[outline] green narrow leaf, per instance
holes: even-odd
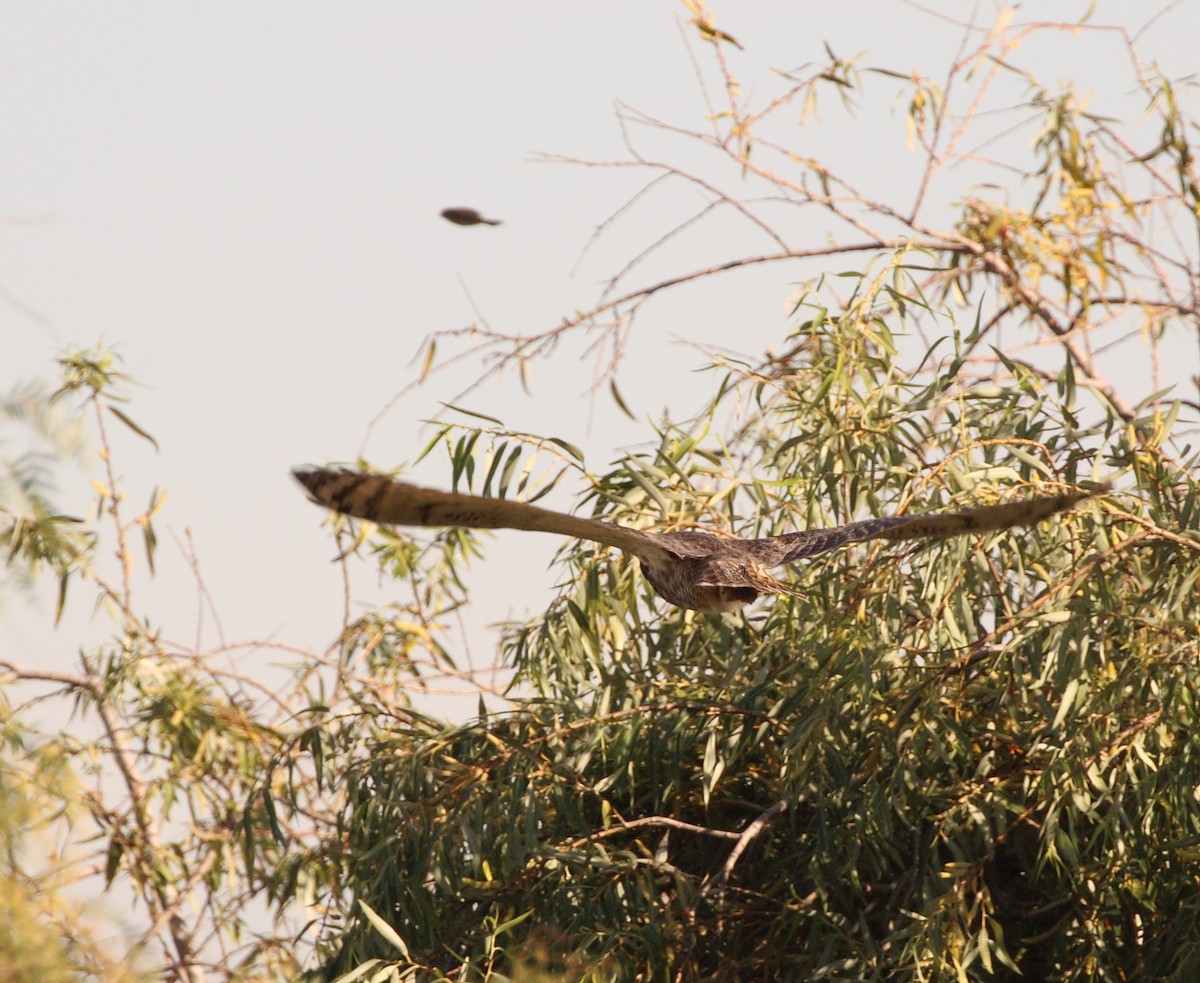
[[[718,733],[714,730],[709,733],[706,743],[703,758],[702,796],[705,806],[709,804],[712,793],[724,770],[724,762],[718,755]]]
[[[500,474],[498,485],[498,492],[501,497],[508,497],[508,491],[512,478],[516,466],[520,460],[523,450],[522,446],[515,446],[510,453]]]
[[[337,977],[332,983],[352,983],[364,976],[378,965],[382,961],[377,958],[371,958],[354,969]]]
[[[247,871],[252,875],[256,869],[255,829],[252,812],[252,797],[248,797],[242,809],[242,815],[241,824],[242,834],[240,838],[244,864]]]
[[[663,514],[669,514],[670,510],[669,505],[659,489],[653,484],[637,469],[632,467],[627,470],[630,478],[656,503]]]
[[[323,786],[324,762],[324,756],[320,730],[312,727],[305,735],[304,743],[313,760],[315,778],[318,789]]]
[[[495,495],[502,498],[498,491],[493,492],[492,485],[493,478],[505,457],[508,445],[508,441],[500,441],[498,445],[493,445],[488,452],[491,460],[484,478],[480,493],[486,495]],[[516,448],[518,454],[521,448]]]
[[[156,573],[154,559],[157,543],[157,538],[152,525],[148,520],[141,524],[143,536],[145,552],[149,570],[152,575]]]
[[[499,936],[528,919],[533,913],[533,909],[529,909],[522,914],[514,917],[496,927],[493,932],[493,936]]]
[[[425,355],[419,377],[419,381],[422,382],[427,378],[433,365],[436,356],[437,342],[435,337],[430,337],[427,342]]]
[[[565,451],[578,462],[583,463],[584,459],[584,454],[578,447],[560,438],[550,436],[549,441],[558,446]]]
[[[1079,680],[1071,679],[1064,688],[1057,712],[1051,725],[1051,730],[1057,730],[1063,722],[1071,713],[1079,687]]]
[[[110,841],[107,853],[105,873],[105,888],[111,887],[120,867],[120,863],[124,853],[124,846],[115,835]]]
[[[454,428],[446,423],[439,426],[435,435],[431,438],[413,461],[414,466],[426,457],[447,435]],[[423,422],[430,423],[435,421],[425,421]]]
[[[977,950],[979,954],[982,965],[989,975],[993,973],[993,966],[991,958],[991,945],[986,924],[979,929],[977,936]]]
[[[443,402],[442,405],[446,408],[465,415],[483,420],[494,424],[498,426],[504,426],[503,422],[499,419],[476,411],[469,410],[453,404]]]
[[[635,416],[626,403],[616,384],[615,379],[610,382],[610,394],[620,410],[631,420],[636,420]]]
[[[382,938],[393,946],[407,959],[412,960],[407,945],[393,927],[380,916],[363,900],[359,898],[359,904],[368,920]]]
[[[65,572],[59,576],[59,588],[56,605],[55,620],[55,625],[59,625],[64,610],[68,586],[69,574]]]
[[[138,435],[152,444],[157,452],[160,449],[156,440],[129,417],[115,406],[109,404],[108,409],[123,423],[131,430]]]
[[[456,443],[452,453],[452,489],[458,490],[460,481],[465,477],[465,482],[467,489],[472,488],[475,468],[474,448],[481,434],[479,430],[473,430],[462,436]]]
[[[551,492],[566,471],[561,470],[556,474],[544,485],[533,494],[524,500],[530,505]]]
[[[278,823],[276,813],[274,801],[269,789],[264,787],[262,791],[262,799],[268,822],[273,836],[277,843],[286,843],[286,837]]]
[[[844,363],[844,353],[839,353],[835,368],[831,371],[826,373],[825,377],[809,402],[817,404],[823,400],[830,390],[835,380],[841,379],[843,375]]]

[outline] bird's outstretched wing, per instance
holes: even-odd
[[[1055,514],[1069,510],[1082,501],[1106,493],[1110,487],[1106,483],[1091,490],[1077,490],[1059,495],[1032,498],[1010,503],[982,506],[964,510],[908,516],[869,519],[833,528],[806,531],[745,542],[759,563],[768,567],[782,565],[835,549],[848,544],[878,539],[893,540],[937,539],[1001,530],[1016,526],[1032,525]]]
[[[522,502],[428,489],[378,475],[304,467],[293,472],[314,502],[339,512],[386,524],[413,526],[455,526],[471,528],[506,528],[554,533],[616,547],[640,559],[644,575],[664,599],[681,607],[704,611],[731,611],[766,593],[799,593],[774,577],[768,569],[852,543],[878,539],[901,540],[937,539],[1033,524],[1108,490],[1108,486],[958,511],[866,520],[830,529],[813,530],[756,540],[727,539],[700,532],[652,533],[548,510]]]
[[[520,502],[424,488],[378,475],[317,468],[298,468],[292,472],[315,503],[336,511],[383,524],[430,527],[451,526],[492,529],[499,528],[547,532],[596,542],[623,550],[647,562],[659,565],[677,559],[676,553],[660,543],[655,535],[597,520],[557,512]]]

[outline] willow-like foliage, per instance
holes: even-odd
[[[380,923],[402,938],[411,979],[503,978],[522,968],[573,979],[844,979],[879,978],[1186,979],[1197,970],[1200,758],[1194,744],[1200,663],[1200,491],[1193,478],[1197,461],[1129,442],[1132,430],[1116,419],[1080,428],[1068,390],[1022,374],[1006,385],[958,386],[956,366],[925,383],[896,370],[888,337],[850,316],[796,329],[797,359],[767,366],[714,365],[719,397],[691,424],[662,429],[655,447],[594,478],[593,512],[612,520],[673,528],[720,527],[741,535],[766,535],[873,514],[955,507],[1115,476],[1115,494],[1036,527],[918,547],[864,546],[795,569],[803,597],[768,599],[732,616],[699,615],[662,606],[626,560],[584,543],[563,548],[573,585],[541,617],[510,629],[504,647],[518,669],[518,708],[439,731],[381,733],[349,774],[341,862],[355,902],[327,969],[335,973],[400,956]]]
[[[928,544],[864,544],[788,570],[800,592],[716,617],[664,606],[627,558],[589,543],[563,542],[558,592],[537,616],[502,630],[495,666],[473,663],[456,627],[471,601],[467,564],[487,562],[487,538],[465,529],[415,533],[333,520],[342,616],[307,646],[281,646],[274,612],[258,637],[226,640],[190,539],[183,593],[201,595],[194,643],[165,628],[150,599],[166,491],[127,459],[121,437],[153,443],[113,351],[71,348],[59,360],[60,388],[21,387],[0,399],[0,585],[25,592],[49,574],[63,632],[81,608],[94,612],[70,666],[0,651],[0,978],[255,982],[284,979],[433,983],[779,980],[1194,980],[1200,977],[1200,459],[1196,450],[1200,200],[1192,83],[1165,77],[1137,47],[1153,35],[1094,22],[1019,22],[1015,8],[969,24],[939,65],[914,68],[906,38],[942,14],[910,9],[889,69],[797,37],[798,59],[819,59],[749,93],[735,75],[753,54],[700,2],[684,0],[704,118],[693,125],[618,109],[627,159],[571,162],[646,179],[596,234],[617,236],[628,210],[668,197],[657,239],[634,244],[599,292],[547,327],[445,329],[422,339],[413,386],[473,364],[477,383],[509,369],[536,395],[540,368],[564,373],[629,416],[664,394],[635,392],[620,374],[659,315],[686,338],[671,299],[692,288],[789,304],[762,350],[734,354],[742,321],[728,326],[729,348],[707,354],[711,398],[645,427],[641,448],[599,468],[562,433],[510,431],[491,406],[469,406],[469,426],[440,421],[416,456],[446,461],[446,486],[529,501],[572,492],[578,511],[634,526],[766,536],[876,516],[961,508],[1111,480],[1113,492],[1036,527]],[[59,463],[90,460],[84,515],[63,512]],[[427,698],[438,687],[478,696],[477,713],[444,720]],[[101,904],[84,920],[67,886],[130,904],[118,932]],[[353,575],[375,564],[391,591],[387,603],[362,606]],[[1110,82],[1092,101],[1087,77],[1048,85],[1066,65]],[[1181,23],[1183,5],[1168,5],[1152,23]],[[281,604],[310,603],[283,577]]]

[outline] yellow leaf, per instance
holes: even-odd
[[[428,375],[432,367],[436,353],[436,339],[431,338],[426,348],[426,352],[419,379],[419,381],[424,381]]]

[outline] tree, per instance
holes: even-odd
[[[133,890],[147,925],[131,952],[152,948],[170,980],[278,978],[316,967],[324,978],[385,979],[1192,979],[1200,962],[1196,718],[1200,626],[1200,488],[1190,436],[1200,402],[1183,392],[1124,392],[1105,369],[1107,354],[1200,343],[1194,290],[1199,199],[1181,87],[1146,70],[1128,45],[1128,72],[1157,126],[1150,138],[1037,83],[1019,61],[1022,41],[1050,31],[1067,43],[1101,28],[1051,24],[972,26],[942,82],[835,58],[793,79],[760,110],[745,104],[730,66],[730,37],[699,5],[689,4],[725,99],[701,133],[623,113],[622,121],[672,133],[715,154],[714,177],[642,156],[631,134],[629,165],[701,189],[707,200],[696,219],[726,209],[759,226],[777,248],[628,289],[636,258],[591,309],[534,338],[485,334],[456,352],[454,336],[429,340],[424,371],[469,356],[527,372],[573,343],[608,346],[611,391],[620,405],[619,363],[648,299],[755,264],[817,271],[794,292],[792,325],[780,352],[710,354],[713,398],[688,419],[658,425],[649,448],[594,474],[567,440],[478,423],[441,425],[424,453],[446,452],[455,485],[533,499],[563,481],[587,488],[581,507],[614,522],[768,535],[860,517],[970,504],[1113,477],[1115,494],[1043,526],[911,550],[872,546],[796,569],[803,592],[720,617],[660,608],[630,565],[587,543],[562,547],[570,584],[543,614],[505,630],[503,650],[518,672],[510,706],[456,725],[421,712],[409,693],[422,678],[461,673],[441,618],[466,600],[458,571],[483,545],[462,529],[423,538],[357,526],[345,562],[373,561],[416,587],[393,606],[350,620],[329,655],[306,654],[289,685],[275,690],[164,642],[134,603],[134,584],[99,571],[94,527],[63,519],[43,498],[10,513],[0,535],[15,568],[47,563],[63,585],[87,584],[111,608],[118,635],[69,675],[1,662],[12,687],[46,684],[76,700],[96,733],[70,742],[121,782],[86,799],[106,878]],[[793,152],[782,117],[812,119],[829,95],[868,101],[880,79],[902,92],[917,174],[911,199],[891,202],[855,188],[835,165]],[[120,368],[102,351],[64,356],[62,399],[80,395],[107,462],[111,421],[146,433],[123,409]],[[139,532],[152,556],[158,496],[131,518],[111,470],[98,485],[99,509],[125,557]],[[830,243],[800,250],[782,233],[789,210],[824,216]],[[1032,164],[1006,137],[1014,118],[1035,133]],[[704,232],[689,220],[659,242]],[[264,930],[251,913],[264,902],[273,919]]]

